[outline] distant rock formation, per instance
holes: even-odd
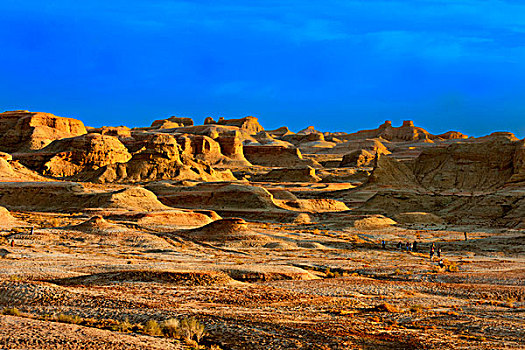
[[[209,181],[230,180],[235,179],[229,170],[221,172],[215,170],[207,164],[194,159],[194,155],[207,155],[215,149],[215,156],[220,155],[219,144],[211,139],[201,136],[201,143],[197,144],[198,150],[193,150],[194,144],[188,139],[187,149],[181,149],[176,136],[165,134],[145,134],[140,141],[140,149],[136,150],[128,161],[109,164],[95,171],[82,174],[79,179],[102,183],[113,182],[133,182],[163,180],[178,180],[189,179]]]
[[[343,155],[348,154],[355,151],[365,150],[373,155],[380,154],[389,154],[391,153],[387,147],[384,145],[389,143],[386,141],[381,142],[380,140],[376,139],[364,139],[360,140],[358,139],[356,140],[352,140],[336,144],[334,147],[326,149],[322,149],[317,152],[319,154],[339,154]]]
[[[288,129],[289,128],[284,126],[274,130],[267,130],[268,134],[269,134],[273,137],[281,138],[282,137],[287,135],[294,134]]]
[[[5,151],[10,153],[24,151],[41,149],[53,141],[63,138],[78,136],[87,133],[86,129],[84,125],[81,121],[70,118],[59,117],[49,113],[22,111],[9,111],[0,114],[0,150]]]
[[[523,164],[524,140],[518,141],[509,134],[498,134],[488,137],[451,144],[445,147],[435,147],[426,149],[412,162],[400,162],[388,156],[380,156],[365,188],[378,190],[377,194],[371,197],[361,208],[378,212],[388,215],[393,215],[405,212],[423,211],[437,215],[452,223],[473,222],[488,224],[519,225],[523,220],[523,215],[518,213],[525,211],[525,171]]]
[[[299,149],[281,146],[261,145],[263,146],[255,145],[244,145],[244,154],[246,158],[251,164],[272,167],[294,167],[308,165],[316,167],[320,167],[319,163],[312,160],[304,159]]]
[[[247,131],[250,135],[254,135],[265,130],[259,123],[257,117],[249,116],[244,118],[238,119],[227,119],[221,118],[217,123],[221,125],[234,126]]]
[[[193,126],[194,124],[193,120],[191,118],[177,117],[173,116],[171,117],[166,119],[156,120],[151,124],[151,127],[154,128],[161,129],[165,129],[181,127]]]
[[[272,170],[266,174],[258,176],[253,179],[256,181],[262,181],[285,182],[317,182],[322,181],[320,177],[316,175],[316,172],[314,168],[307,166],[306,167],[294,168],[277,168]]]
[[[467,136],[460,133],[452,131],[439,135],[433,135],[422,128],[414,126],[413,120],[404,120],[401,127],[393,127],[391,121],[388,120],[376,129],[358,131],[358,132],[345,135],[340,135],[340,138],[345,140],[366,139],[381,138],[393,142],[417,141],[420,140],[447,139],[460,139],[467,138]]]
[[[214,210],[248,210],[252,209],[263,210],[263,209],[272,210],[279,209],[273,200],[273,196],[265,189],[260,187],[245,185],[224,183],[220,184],[207,184],[205,183],[190,187],[182,187],[166,183],[155,183],[146,187],[156,194],[161,201],[167,205],[185,208],[202,208]]]

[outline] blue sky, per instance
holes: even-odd
[[[204,1],[131,0],[93,1],[23,1],[0,0],[0,110],[26,109],[79,118],[90,126],[111,125],[146,126],[154,120],[172,115],[193,117],[198,124],[207,116],[233,118],[254,114],[267,129],[286,125],[296,131],[310,125],[324,131],[351,131],[374,127],[388,119],[397,124],[407,118],[436,134],[452,129],[477,136],[497,130],[509,130],[525,138],[525,2],[488,0],[354,1],[350,0],[296,1]]]

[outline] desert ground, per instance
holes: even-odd
[[[388,121],[377,128],[353,133],[323,133],[312,127],[293,133],[285,127],[266,131],[256,118],[205,120],[204,125],[194,125],[193,119],[172,117],[156,120],[148,127],[86,127],[81,121],[38,112],[12,111],[0,114],[0,349],[483,349],[524,349],[525,342],[525,142],[507,131],[476,138],[453,131],[436,136],[408,121],[396,128]]]

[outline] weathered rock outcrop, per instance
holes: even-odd
[[[13,160],[11,155],[0,151],[0,182],[12,182],[35,181],[48,181],[48,179],[41,176],[35,172],[27,168],[18,162]]]
[[[151,128],[164,129],[193,126],[194,124],[192,118],[178,117],[173,116],[167,119],[156,120],[151,124]]]
[[[253,179],[256,181],[263,181],[286,182],[317,182],[322,181],[320,177],[316,175],[316,172],[314,168],[307,166],[306,167],[294,168],[277,168],[272,170],[266,174],[257,176]]]
[[[369,199],[360,209],[381,213],[390,216],[405,212],[423,211],[437,215],[452,223],[469,223],[516,226],[522,221],[525,208],[525,192],[523,184],[523,141],[516,141],[508,135],[492,135],[492,137],[455,143],[445,147],[437,147],[424,150],[413,162],[403,163],[387,156],[379,157],[377,164],[365,187],[367,189],[375,188],[378,192]]]
[[[507,137],[503,136],[479,141],[472,141],[452,144],[445,147],[436,147],[425,149],[413,162],[403,163],[387,156],[380,156],[372,174],[369,179],[369,183],[385,186],[410,188],[419,187],[434,191],[490,191],[501,187],[510,182],[518,181],[523,173],[523,165],[520,160],[523,144],[519,141],[513,141]]]
[[[299,210],[305,212],[315,213],[326,212],[333,212],[346,211],[350,209],[342,202],[336,200],[323,198],[324,199],[297,199],[293,200],[285,201],[281,203],[281,207],[291,210]]]
[[[170,209],[162,204],[153,193],[143,188],[138,187],[128,188],[106,192],[100,191],[87,191],[82,184],[70,182],[34,182],[32,183],[0,183],[0,204],[10,210],[17,210],[40,211],[46,212],[51,211],[60,211],[69,212],[80,211],[90,208],[103,208],[138,211],[161,210]]]
[[[89,133],[98,133],[104,135],[113,136],[119,138],[119,140],[125,140],[131,138],[131,129],[125,126],[112,127],[106,126],[102,126],[104,127],[96,128],[87,128]]]
[[[348,154],[344,155],[339,167],[366,167],[371,166],[376,156],[365,150],[355,150]]]
[[[145,134],[140,142],[141,148],[134,152],[130,160],[126,162],[121,162],[110,164],[94,172],[89,172],[81,175],[80,179],[102,183],[111,182],[134,182],[160,180],[181,180],[186,179],[210,181],[225,180],[232,180],[234,178],[230,171],[218,172],[205,163],[193,161],[193,149],[180,150],[178,141],[174,136],[166,134]],[[207,148],[210,144],[219,147],[218,143],[210,139],[206,139],[209,143],[204,142],[199,144],[211,152],[211,149]],[[219,155],[221,154],[216,148],[215,152]],[[189,147],[192,147],[191,140]]]
[[[254,136],[254,137],[261,145],[276,146],[281,146],[291,148],[295,147],[294,146],[294,145],[288,142],[277,139],[274,138],[270,133],[266,132],[261,132]]]
[[[352,140],[336,144],[331,148],[320,149],[315,153],[322,154],[337,154],[344,155],[353,152],[353,151],[364,150],[374,155],[379,154],[389,154],[391,153],[385,145],[386,141],[382,142],[376,139],[365,139],[361,140]]]
[[[8,112],[0,113],[0,150],[6,151],[11,153],[20,151],[35,150],[43,148],[54,140],[81,135],[87,132],[85,126],[81,121],[70,118],[59,117],[49,113],[22,111],[10,111]]]
[[[424,150],[416,160],[414,166],[414,174],[421,185],[426,188],[438,190],[478,190],[485,191],[501,187],[514,175],[516,167],[520,167],[516,163],[517,142],[503,136],[480,142],[470,142],[453,144],[445,148],[431,148]]]
[[[430,139],[432,135],[420,127],[415,127],[412,121],[407,120],[403,122],[402,127],[393,127],[391,121],[386,121],[376,129],[364,130],[342,136],[340,138],[347,140],[364,139],[381,138],[390,141],[398,142],[401,141],[413,141],[415,140]]]
[[[460,132],[454,131],[449,131],[442,134],[436,135],[432,138],[434,139],[451,140],[468,139],[468,136]]]
[[[184,134],[178,136],[177,140],[181,147],[182,154],[187,158],[191,158],[202,161],[208,164],[213,165],[221,164],[226,165],[242,165],[247,166],[251,165],[245,158],[243,152],[242,140],[234,134],[230,135],[219,136],[215,140],[209,137],[201,135]]]
[[[398,142],[423,140],[444,139],[462,139],[467,138],[467,136],[455,131],[451,131],[438,135],[433,135],[422,128],[414,126],[414,122],[406,119],[400,127],[393,127],[391,121],[386,121],[376,129],[367,130],[363,130],[353,133],[339,136],[339,138],[346,140],[364,139],[381,138],[389,141]]]
[[[225,119],[221,117],[217,123],[221,125],[235,126],[248,132],[249,134],[254,135],[265,130],[259,123],[257,118],[252,116],[248,116],[240,119]]]
[[[4,207],[0,207],[0,229],[9,229],[13,227],[27,225],[27,223],[17,219],[13,217],[9,211],[5,208]]]
[[[421,188],[410,165],[407,165],[393,158],[386,156],[378,156],[374,162],[374,169],[371,175],[369,176],[367,184],[382,187],[391,187],[408,189]]]
[[[154,183],[146,187],[155,193],[162,202],[169,205],[185,208],[202,208],[214,210],[234,210],[238,209],[242,210],[251,209],[279,209],[273,200],[273,197],[266,189],[254,186],[224,183],[205,183],[190,187],[183,187],[165,183]]]
[[[521,186],[525,187],[525,139],[524,139],[516,143],[516,150],[514,155],[513,164],[513,171],[511,176],[507,182],[508,185],[517,186]]]
[[[279,138],[284,137],[282,136],[293,134],[287,127],[284,126],[274,130],[267,130],[267,131],[270,135],[274,137]]]
[[[280,146],[254,145],[244,145],[244,154],[246,158],[251,164],[272,167],[292,167],[310,165],[308,166],[320,167],[319,163],[312,160],[304,159],[299,149]]]
[[[271,240],[269,237],[256,232],[250,229],[248,224],[244,219],[238,218],[228,218],[212,222],[200,228],[184,231],[179,231],[178,234],[190,239],[193,240],[215,244],[231,246],[231,245],[240,246],[252,246],[265,244]]]
[[[400,213],[394,216],[394,220],[399,223],[404,224],[442,224],[446,222],[443,219],[436,215],[430,213],[422,212],[403,212],[405,213]]]
[[[94,133],[70,138],[56,140],[44,148],[32,153],[16,154],[17,159],[28,166],[46,175],[54,177],[70,177],[85,171],[91,171],[107,165],[119,162],[126,162],[132,157],[127,148],[115,137]]]
[[[243,145],[242,141],[239,137],[235,135],[236,136],[222,136],[217,138],[216,141],[219,143],[220,147],[221,154],[227,158],[220,161],[221,165],[222,164],[249,166],[251,165],[245,157],[243,150]]]

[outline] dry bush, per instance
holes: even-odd
[[[205,327],[198,320],[193,317],[187,318],[180,321],[180,329],[181,333],[185,340],[192,340],[194,337],[198,344],[201,340],[205,333]]]
[[[122,332],[128,332],[132,329],[134,325],[130,323],[128,318],[127,317],[124,321],[118,322],[118,324],[116,326],[116,330]]]
[[[158,336],[162,335],[162,330],[160,326],[157,321],[151,319],[149,320],[148,320],[144,327],[144,333],[150,335],[154,336]]]
[[[335,278],[340,277],[340,273],[336,271],[337,272],[334,272],[330,271],[330,268],[326,268],[325,272],[323,273],[325,273],[325,277],[328,278]]]
[[[82,318],[76,315],[70,315],[60,314],[56,317],[56,321],[63,323],[78,324],[80,324],[83,320]]]
[[[174,318],[169,318],[171,319],[166,320],[161,323],[162,332],[163,332],[165,336],[175,338],[179,338],[180,336],[180,322],[179,320]]]
[[[418,313],[423,311],[423,306],[419,305],[414,305],[410,307],[410,312]]]
[[[56,218],[49,218],[51,219],[47,220],[47,225],[52,228],[54,227],[58,227],[62,226],[62,221],[60,219]]]
[[[389,303],[385,302],[375,307],[378,311],[382,311],[394,313],[398,313],[399,311],[399,309],[393,305]]]
[[[19,310],[15,307],[11,308],[7,308],[7,307],[3,309],[2,313],[3,315],[20,316],[21,314]]]

